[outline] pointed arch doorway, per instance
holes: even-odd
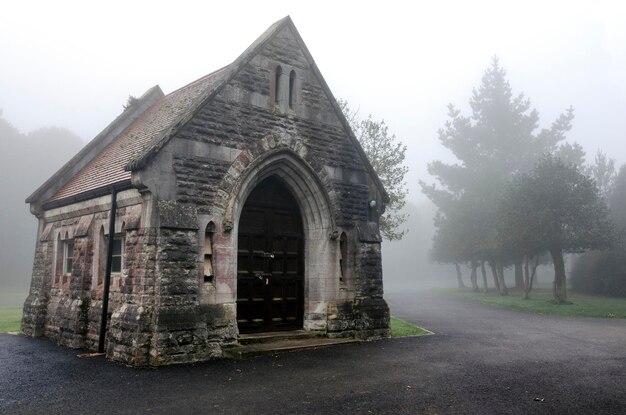
[[[264,180],[257,185],[247,198],[240,216],[238,230],[237,275],[237,322],[240,333],[247,333],[301,329],[303,325],[304,295],[304,239],[302,219],[297,202],[282,181],[274,176]]]

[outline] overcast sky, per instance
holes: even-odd
[[[581,143],[591,160],[599,147],[620,163],[626,163],[626,6],[622,2],[530,1],[406,1],[349,2],[337,1],[172,1],[56,1],[0,0],[0,106],[4,117],[24,132],[51,125],[69,128],[88,141],[120,113],[129,95],[138,96],[157,83],[167,93],[231,62],[273,22],[290,14],[335,96],[345,99],[363,115],[371,113],[376,119],[385,119],[394,133],[408,145],[410,198],[419,197],[418,177],[427,179],[424,167],[429,159],[449,157],[435,137],[446,118],[446,104],[452,102],[467,112],[467,101],[494,54],[505,68],[515,93],[524,92],[539,112],[542,126],[547,126],[567,107],[573,105],[577,113],[570,139]]]

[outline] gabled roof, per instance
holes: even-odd
[[[134,104],[128,108],[114,120],[79,152],[63,166],[26,199],[26,203],[33,203],[50,199],[57,192],[73,177],[79,172],[130,125],[138,118],[160,98],[163,97],[163,93],[159,87],[155,86],[142,95]]]
[[[271,26],[231,64],[165,96],[157,85],[145,93],[132,108],[128,109],[27,199],[26,203],[45,202],[62,205],[64,200],[74,200],[83,195],[91,195],[99,189],[105,190],[119,183],[129,183],[132,171],[142,169],[174,135],[244,67],[271,38],[285,27],[289,26],[307,59],[320,84],[329,98],[337,115],[365,163],[377,186],[388,202],[388,197],[380,180],[373,169],[298,32],[289,15]],[[124,117],[125,123],[117,122]],[[120,125],[126,127],[120,131]],[[117,132],[116,136],[111,133]]]
[[[126,180],[130,180],[131,172],[124,168],[129,161],[149,147],[156,137],[167,134],[172,129],[172,124],[189,111],[199,96],[212,85],[217,83],[225,70],[221,69],[167,95],[160,98],[139,117],[121,134],[106,147],[77,174],[68,181],[50,200],[54,201],[77,195],[87,190],[105,187]]]

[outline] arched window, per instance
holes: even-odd
[[[290,73],[289,82],[289,108],[293,110],[295,102],[295,92],[294,87],[295,89],[296,74],[294,70],[293,69]]]
[[[205,234],[203,251],[204,265],[204,283],[214,283],[214,269],[213,240],[215,232],[215,225],[213,222],[209,222],[206,227]]]
[[[344,283],[346,282],[347,268],[348,264],[347,237],[345,232],[342,232],[339,242],[340,248],[340,257],[339,261],[340,267],[340,282]]]
[[[281,90],[280,87],[281,79],[283,71],[282,72],[282,68],[280,65],[276,67],[275,75],[274,92],[274,98],[275,104],[279,104],[280,102],[280,94]]]
[[[122,222],[120,230],[120,234],[114,235],[113,242],[111,257],[111,274],[121,274],[123,270],[124,264],[125,238],[124,239],[125,229],[125,222]]]

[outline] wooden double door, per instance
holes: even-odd
[[[243,208],[240,218],[238,236],[237,281],[237,320],[240,333],[246,333],[301,329],[303,322],[304,294],[304,270],[302,221],[297,203],[286,187],[277,178],[269,178],[260,183],[249,196]]]

